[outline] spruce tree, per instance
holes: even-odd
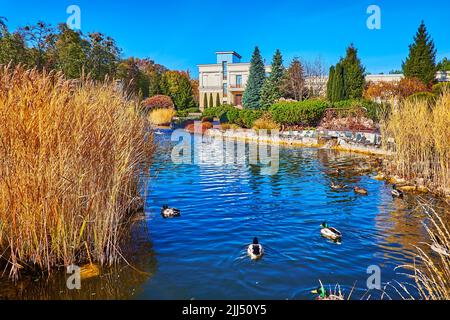
[[[213,99],[213,95],[214,94],[210,93],[209,102],[209,107],[212,108],[214,107]]]
[[[362,65],[360,60],[357,55],[357,49],[351,44],[347,49],[346,57],[342,61],[341,63],[344,70],[344,99],[358,99],[362,98],[364,90],[365,82],[365,69]]]
[[[283,64],[283,60],[281,52],[277,49],[273,57],[272,66],[272,71],[269,77],[265,80],[260,92],[261,98],[260,104],[262,108],[267,109],[278,100],[282,97],[282,90],[283,78],[285,71]]]
[[[258,47],[255,47],[255,49],[251,59],[250,72],[245,91],[243,97],[243,102],[244,108],[251,109],[259,109],[261,105],[260,104],[260,99],[261,89],[264,83],[265,77],[265,67]]]
[[[330,67],[328,82],[327,83],[327,98],[329,101],[333,101],[333,84],[335,73],[335,67],[333,66]]]
[[[216,106],[220,106],[222,104],[220,100],[220,95],[221,94],[217,93],[216,98]]]
[[[436,51],[434,42],[429,35],[423,20],[414,38],[414,43],[409,46],[409,55],[402,66],[404,75],[411,78],[416,78],[422,81],[424,84],[429,85],[435,81],[436,69]]]

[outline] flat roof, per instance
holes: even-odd
[[[243,57],[236,52],[234,51],[217,51],[216,54],[232,54],[239,58],[240,59]]]

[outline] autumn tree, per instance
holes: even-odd
[[[294,58],[291,63],[289,67],[286,71],[285,76],[283,82],[283,97],[293,99],[299,101],[303,99],[306,90],[305,85],[304,69],[302,63],[298,58]]]

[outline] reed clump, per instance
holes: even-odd
[[[26,70],[22,67],[0,66],[0,265],[5,265],[11,277],[18,277],[21,270],[36,269],[50,272],[54,266],[80,264],[91,260],[102,265],[111,265],[121,259],[120,244],[127,231],[126,221],[139,196],[139,185],[142,174],[148,172],[154,150],[153,140],[147,119],[141,116],[136,104],[127,98],[112,82],[96,83],[88,79],[69,81],[60,73],[31,70]]]
[[[420,205],[428,218],[428,223],[424,223],[424,227],[430,238],[430,243],[426,244],[425,248],[416,247],[417,253],[414,263],[406,266],[400,266],[412,271],[411,277],[415,282],[419,296],[422,300],[450,300],[450,232],[448,225],[443,216],[440,216],[430,204],[421,200]]]
[[[388,151],[393,151],[391,160],[386,169],[388,174],[396,175],[409,181],[414,181],[431,189],[435,192],[445,195],[450,195],[450,91],[444,91],[433,106],[423,99],[405,99],[398,107],[394,108],[382,127],[384,144]]]

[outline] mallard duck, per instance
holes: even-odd
[[[354,192],[361,195],[368,195],[368,191],[366,189],[358,187],[359,186],[355,186],[354,188]]]
[[[180,210],[175,208],[169,208],[168,205],[164,205],[161,210],[161,214],[163,217],[164,218],[170,218],[179,217],[180,215]]]
[[[332,180],[331,184],[331,188],[335,190],[343,189],[347,188],[347,185],[341,184],[335,184]]]
[[[397,190],[397,186],[395,183],[392,187],[392,189],[391,193],[393,197],[399,198],[403,198],[404,196],[404,195],[403,191],[402,191],[398,189]]]
[[[435,241],[430,247],[432,250],[440,255],[444,255],[445,256],[450,257],[450,250],[444,245],[442,241],[439,237],[435,236]]]
[[[264,254],[264,250],[261,244],[260,245],[257,237],[255,237],[252,244],[249,245],[247,251],[248,254],[252,261],[253,260],[257,260],[261,259]]]
[[[318,297],[317,295],[316,300],[343,300],[343,298],[339,296],[327,293],[327,291],[322,287],[320,287],[310,292],[313,294],[318,294]]]
[[[326,238],[330,239],[334,241],[337,241],[342,239],[342,235],[341,232],[336,229],[332,227],[329,227],[327,223],[325,222],[320,226],[322,227],[321,231],[321,235]]]

